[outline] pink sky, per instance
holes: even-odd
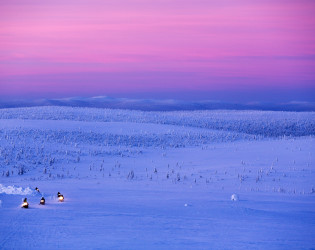
[[[129,1],[125,0],[69,0],[65,1],[19,0],[0,1],[0,96],[5,97],[27,96],[50,97],[82,95],[104,95],[149,92],[161,93],[166,92],[199,92],[272,89],[299,90],[315,90],[315,2],[311,0],[307,1],[277,0],[158,0],[154,1],[144,0]]]

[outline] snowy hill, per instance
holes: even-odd
[[[219,109],[234,110],[243,110],[288,111],[315,111],[315,103],[311,101],[305,101],[301,102],[297,101],[283,102],[239,102],[212,100],[201,100],[197,101],[187,100],[165,99],[143,99],[139,98],[135,99],[131,98],[118,98],[106,96],[98,96],[94,97],[74,97],[51,99],[11,100],[13,99],[5,100],[0,100],[0,108],[32,107],[35,106],[53,106],[76,107],[119,109],[150,111],[171,111],[190,110],[188,111],[197,110],[215,110]]]
[[[247,248],[272,249],[313,248],[315,244],[313,236],[315,229],[315,176],[314,153],[315,119],[314,112],[239,111],[231,110],[155,112],[129,110],[48,106],[24,108],[0,109],[0,249],[22,248],[26,242],[30,248],[45,249],[67,248],[76,249],[96,248],[143,249],[239,249]],[[28,197],[30,209],[20,209],[21,199]],[[59,203],[56,196],[58,191],[65,195],[65,202]],[[39,205],[40,196],[46,197],[46,206]],[[34,187],[39,187],[41,193],[36,192]]]

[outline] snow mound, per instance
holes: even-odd
[[[238,201],[239,199],[238,195],[236,194],[232,194],[231,197],[231,201]]]
[[[25,195],[29,195],[33,193],[33,191],[28,187],[27,187],[23,189],[22,187],[8,186],[7,187],[2,185],[1,183],[0,186],[0,194],[4,193],[5,194],[12,194]]]

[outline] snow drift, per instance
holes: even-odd
[[[0,194],[5,193],[3,194],[25,195],[30,195],[34,192],[29,188],[31,187],[27,187],[23,189],[22,187],[8,186],[3,186],[1,183],[0,186]]]

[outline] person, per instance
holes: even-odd
[[[43,196],[40,201],[41,206],[42,205],[45,205],[45,198]]]
[[[60,202],[64,201],[64,196],[59,192],[58,191],[57,195]]]
[[[29,205],[27,201],[27,198],[25,198],[22,205],[22,208],[28,208]]]

